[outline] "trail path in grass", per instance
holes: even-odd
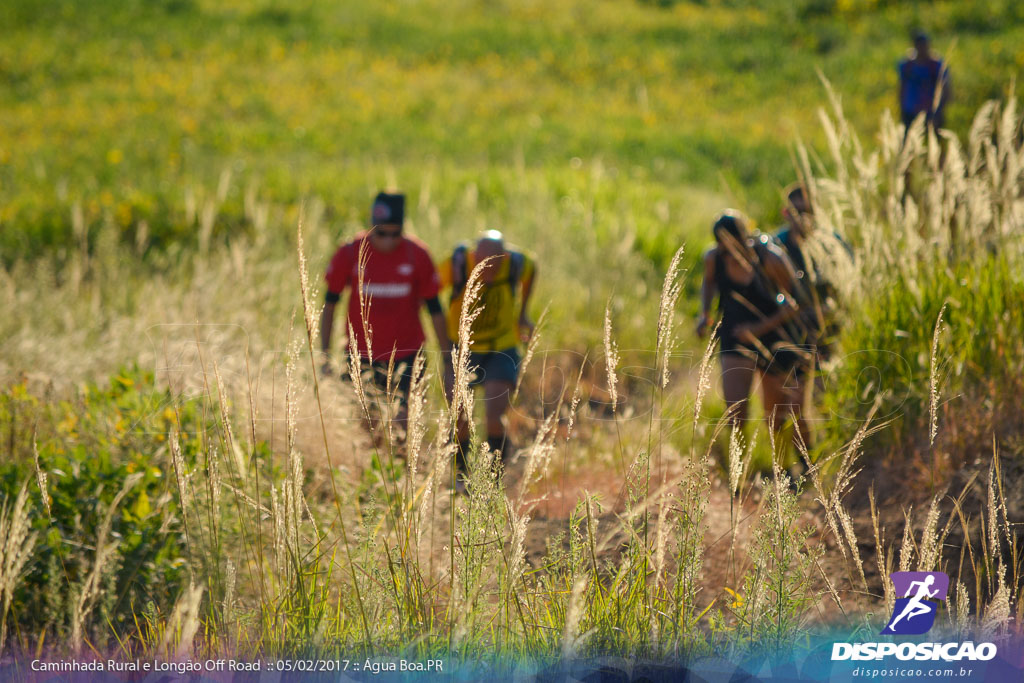
[[[624,483],[629,461],[635,459],[637,451],[647,446],[648,419],[627,417],[638,409],[620,405],[619,435],[607,415],[599,414],[601,403],[592,405],[587,419],[577,425],[571,448],[564,445],[565,420],[560,421],[558,445],[543,476],[522,491],[530,444],[528,440],[540,421],[523,417],[537,406],[526,405],[514,421],[515,434],[519,435],[519,452],[506,466],[504,482],[507,496],[519,512],[530,516],[525,545],[527,561],[534,566],[541,566],[552,542],[567,548],[571,516],[579,501],[590,494],[599,504],[595,517],[598,562],[616,564],[628,538],[626,533],[628,492]],[[753,528],[762,512],[761,483],[754,483],[740,499],[733,501],[716,465],[712,465],[705,517],[702,605],[732,599],[724,588],[739,591],[750,562],[747,553]],[[349,385],[329,384],[321,395],[325,399],[328,434],[334,465],[354,487],[380,476],[370,469],[373,441],[358,419],[353,419]],[[655,471],[651,476],[650,492],[657,491],[659,481],[671,488],[681,474],[683,460],[689,456],[678,451],[668,438],[661,448],[661,476]],[[433,523],[437,538],[446,537],[451,511],[450,495],[446,490],[439,492]],[[323,445],[319,430],[302,429],[299,446],[311,454],[323,454]],[[681,371],[672,377],[678,390],[695,392],[696,370],[689,372]],[[647,517],[652,538],[657,531],[658,509],[650,509]],[[330,496],[325,476],[310,496]],[[324,467],[323,455],[311,455],[306,464],[316,467]],[[664,517],[664,524],[673,524],[674,516],[670,507]],[[316,415],[311,404],[299,412],[304,415]],[[380,457],[389,458],[386,447],[378,449]],[[278,410],[264,412],[280,414],[282,405]],[[456,497],[456,506],[465,503]]]
[[[897,551],[905,524],[904,511],[914,507],[911,522],[915,538],[920,538],[932,492],[943,502],[941,524],[946,524],[952,499],[970,484],[964,509],[983,510],[989,460],[982,458],[956,472],[949,482],[931,492],[926,480],[928,471],[920,462],[869,453],[862,456],[863,468],[843,503],[852,520],[858,558],[841,550],[835,537],[827,530],[818,492],[806,490],[801,494],[802,522],[816,527],[811,546],[823,546],[814,581],[819,598],[814,607],[815,621],[841,623],[858,613],[876,612],[885,605],[882,596],[883,573],[880,569],[867,492],[874,485],[886,553]],[[564,424],[560,425],[559,441],[543,476],[521,491],[531,433],[540,422],[519,416],[513,433],[520,435],[520,454],[507,464],[504,481],[506,493],[518,513],[530,515],[525,544],[527,561],[535,567],[541,566],[552,542],[567,548],[571,515],[581,499],[590,494],[600,505],[595,514],[598,562],[616,566],[627,541],[627,492],[624,485],[627,462],[646,446],[646,419],[621,421],[621,442],[613,425],[593,412],[574,435],[571,448],[564,446]],[[756,475],[743,486],[741,500],[732,499],[719,465],[712,463],[705,515],[701,607],[716,601],[717,608],[726,609],[735,599],[726,589],[742,592],[744,577],[751,568],[750,546],[758,519],[771,512],[763,507],[764,482]],[[351,390],[343,385],[326,391],[328,440],[332,445],[332,461],[352,489],[380,478],[369,466],[372,441],[352,412],[350,400],[342,397]],[[322,438],[314,407],[302,405],[300,447],[307,455],[307,466],[315,470],[324,467]],[[1008,461],[1004,474],[1011,519],[1020,519],[1021,498],[1014,483],[1024,479],[1020,467]],[[452,500],[446,487],[439,494],[432,522],[436,538],[447,538]],[[674,450],[670,438],[663,446],[662,469],[666,482],[676,482],[687,454]],[[953,524],[945,546],[958,552],[965,535],[958,524]],[[307,496],[325,498],[330,495],[325,477],[317,477]],[[697,382],[692,373],[679,372],[674,378],[686,391]],[[656,534],[658,510],[649,510],[649,535]],[[282,405],[264,414],[282,414]],[[275,440],[283,440],[283,429],[276,430]],[[834,599],[828,585],[837,593],[842,607]],[[670,524],[674,517],[670,508],[665,518]],[[456,496],[455,505],[464,505],[464,499]],[[863,580],[857,568],[858,561],[863,569]],[[650,481],[661,480],[656,471]],[[627,453],[618,452],[624,442]]]

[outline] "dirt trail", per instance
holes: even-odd
[[[570,532],[570,517],[579,500],[590,494],[602,504],[596,520],[600,542],[599,561],[616,561],[628,536],[623,532],[625,464],[631,455],[619,452],[622,442],[646,445],[646,420],[619,420],[619,434],[600,401],[578,420],[571,448],[564,445],[565,418],[559,428],[559,443],[543,478],[524,492],[520,491],[528,441],[540,424],[535,414],[558,403],[556,399],[524,404],[513,417],[513,434],[520,435],[520,455],[507,465],[505,483],[510,501],[529,501],[518,510],[531,516],[525,546],[528,563],[540,566],[552,540],[561,535],[563,546]],[[824,512],[813,491],[805,491],[801,497],[802,523],[813,525],[818,531],[811,539],[825,550],[814,582],[820,595],[818,619],[826,622],[846,619],[843,614],[879,610],[885,571],[880,571],[867,491],[874,486],[886,553],[892,555],[899,545],[905,523],[903,511],[913,505],[915,537],[919,537],[932,490],[923,484],[921,463],[873,456],[861,459],[863,468],[843,502],[851,516],[863,578],[851,553],[844,553],[826,525]],[[751,565],[747,554],[753,530],[762,513],[762,484],[748,483],[742,503],[732,503],[727,487],[717,470],[711,476],[705,519],[702,602],[728,605],[732,598],[724,589],[742,590],[743,577]],[[355,487],[364,479],[371,439],[354,417],[349,387],[338,384],[322,389],[333,463]],[[300,410],[299,448],[308,454],[307,465],[317,469],[324,466],[322,437],[314,401],[303,400]],[[987,466],[980,462],[954,471],[945,490],[955,496],[973,477],[973,489],[965,498],[968,509],[983,509]],[[679,474],[684,457],[666,445],[663,464],[668,479]],[[1017,487],[1007,485],[1009,519],[1021,519],[1024,497],[1016,493]],[[451,508],[447,492],[434,509],[439,518],[433,520],[436,529],[448,529]],[[1005,466],[1004,477],[1010,483],[1024,480],[1024,466],[1016,459]],[[954,525],[947,539],[947,555],[958,553],[965,534]],[[696,372],[678,372],[672,382],[695,391]],[[842,608],[830,598],[825,579],[841,598]],[[524,387],[523,396],[544,395],[537,387]],[[619,414],[642,411],[639,405],[619,407]],[[275,425],[275,442],[283,441],[283,425]],[[946,498],[942,520],[944,524],[952,504]],[[283,404],[264,414],[282,415]],[[327,477],[314,478],[322,484]]]

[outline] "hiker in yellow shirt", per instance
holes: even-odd
[[[482,309],[471,326],[469,367],[471,372],[470,387],[483,386],[486,414],[487,442],[492,452],[499,452],[505,461],[513,450],[507,439],[504,415],[508,408],[517,377],[521,358],[517,344],[529,340],[534,328],[527,311],[537,271],[533,258],[506,244],[500,231],[491,230],[483,233],[474,244],[460,244],[438,268],[442,290],[451,289],[451,296],[447,316],[449,337],[456,343],[465,287],[470,274],[478,263],[488,259],[481,274],[482,288],[477,306]],[[465,454],[469,451],[468,416],[460,415],[458,427],[459,449],[455,457],[459,470],[465,474]],[[447,396],[451,399],[454,381],[450,355],[446,361],[445,385]]]

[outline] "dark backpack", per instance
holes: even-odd
[[[815,307],[813,303],[813,296],[807,288],[807,283],[798,278],[794,283],[795,287],[791,295],[800,309],[799,315],[781,326],[795,343],[802,344],[808,343],[819,326],[815,317]],[[754,249],[760,263],[764,263],[769,253],[774,250],[777,256],[781,256],[793,266],[788,245],[776,235],[764,233],[755,233]],[[781,296],[777,285],[764,271],[761,266],[755,269],[755,274],[771,292]]]
[[[451,259],[452,277],[452,286],[451,301],[457,299],[465,287],[469,277],[468,266],[468,244],[462,243],[457,246],[453,252]],[[509,263],[508,284],[514,294],[525,265],[525,255],[518,251],[508,249]]]
[[[815,269],[814,274],[800,268],[794,294],[802,311],[798,319],[807,331],[807,341],[816,345],[818,357],[825,361],[833,355],[836,340],[840,331],[840,320],[835,310],[829,310],[828,302],[834,302],[838,297],[838,289],[828,276]],[[792,231],[784,230],[773,236],[774,241],[792,258],[793,250],[801,250],[793,241]],[[852,252],[848,244],[837,233],[836,238],[852,257]]]

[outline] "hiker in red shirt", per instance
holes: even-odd
[[[438,298],[439,278],[432,259],[423,242],[403,233],[404,195],[380,192],[375,198],[371,213],[371,228],[340,247],[333,257],[326,273],[327,291],[321,322],[321,344],[324,357],[324,374],[331,373],[330,352],[335,307],[345,289],[350,288],[346,325],[351,327],[362,363],[372,370],[373,381],[382,391],[386,388],[389,362],[395,364],[390,386],[397,389],[400,406],[396,421],[404,427],[407,416],[407,402],[412,378],[414,358],[426,341],[418,313],[421,305],[426,304],[442,353],[450,354],[451,347],[446,331],[446,321]],[[359,292],[361,259],[365,262],[362,275],[362,297]]]

